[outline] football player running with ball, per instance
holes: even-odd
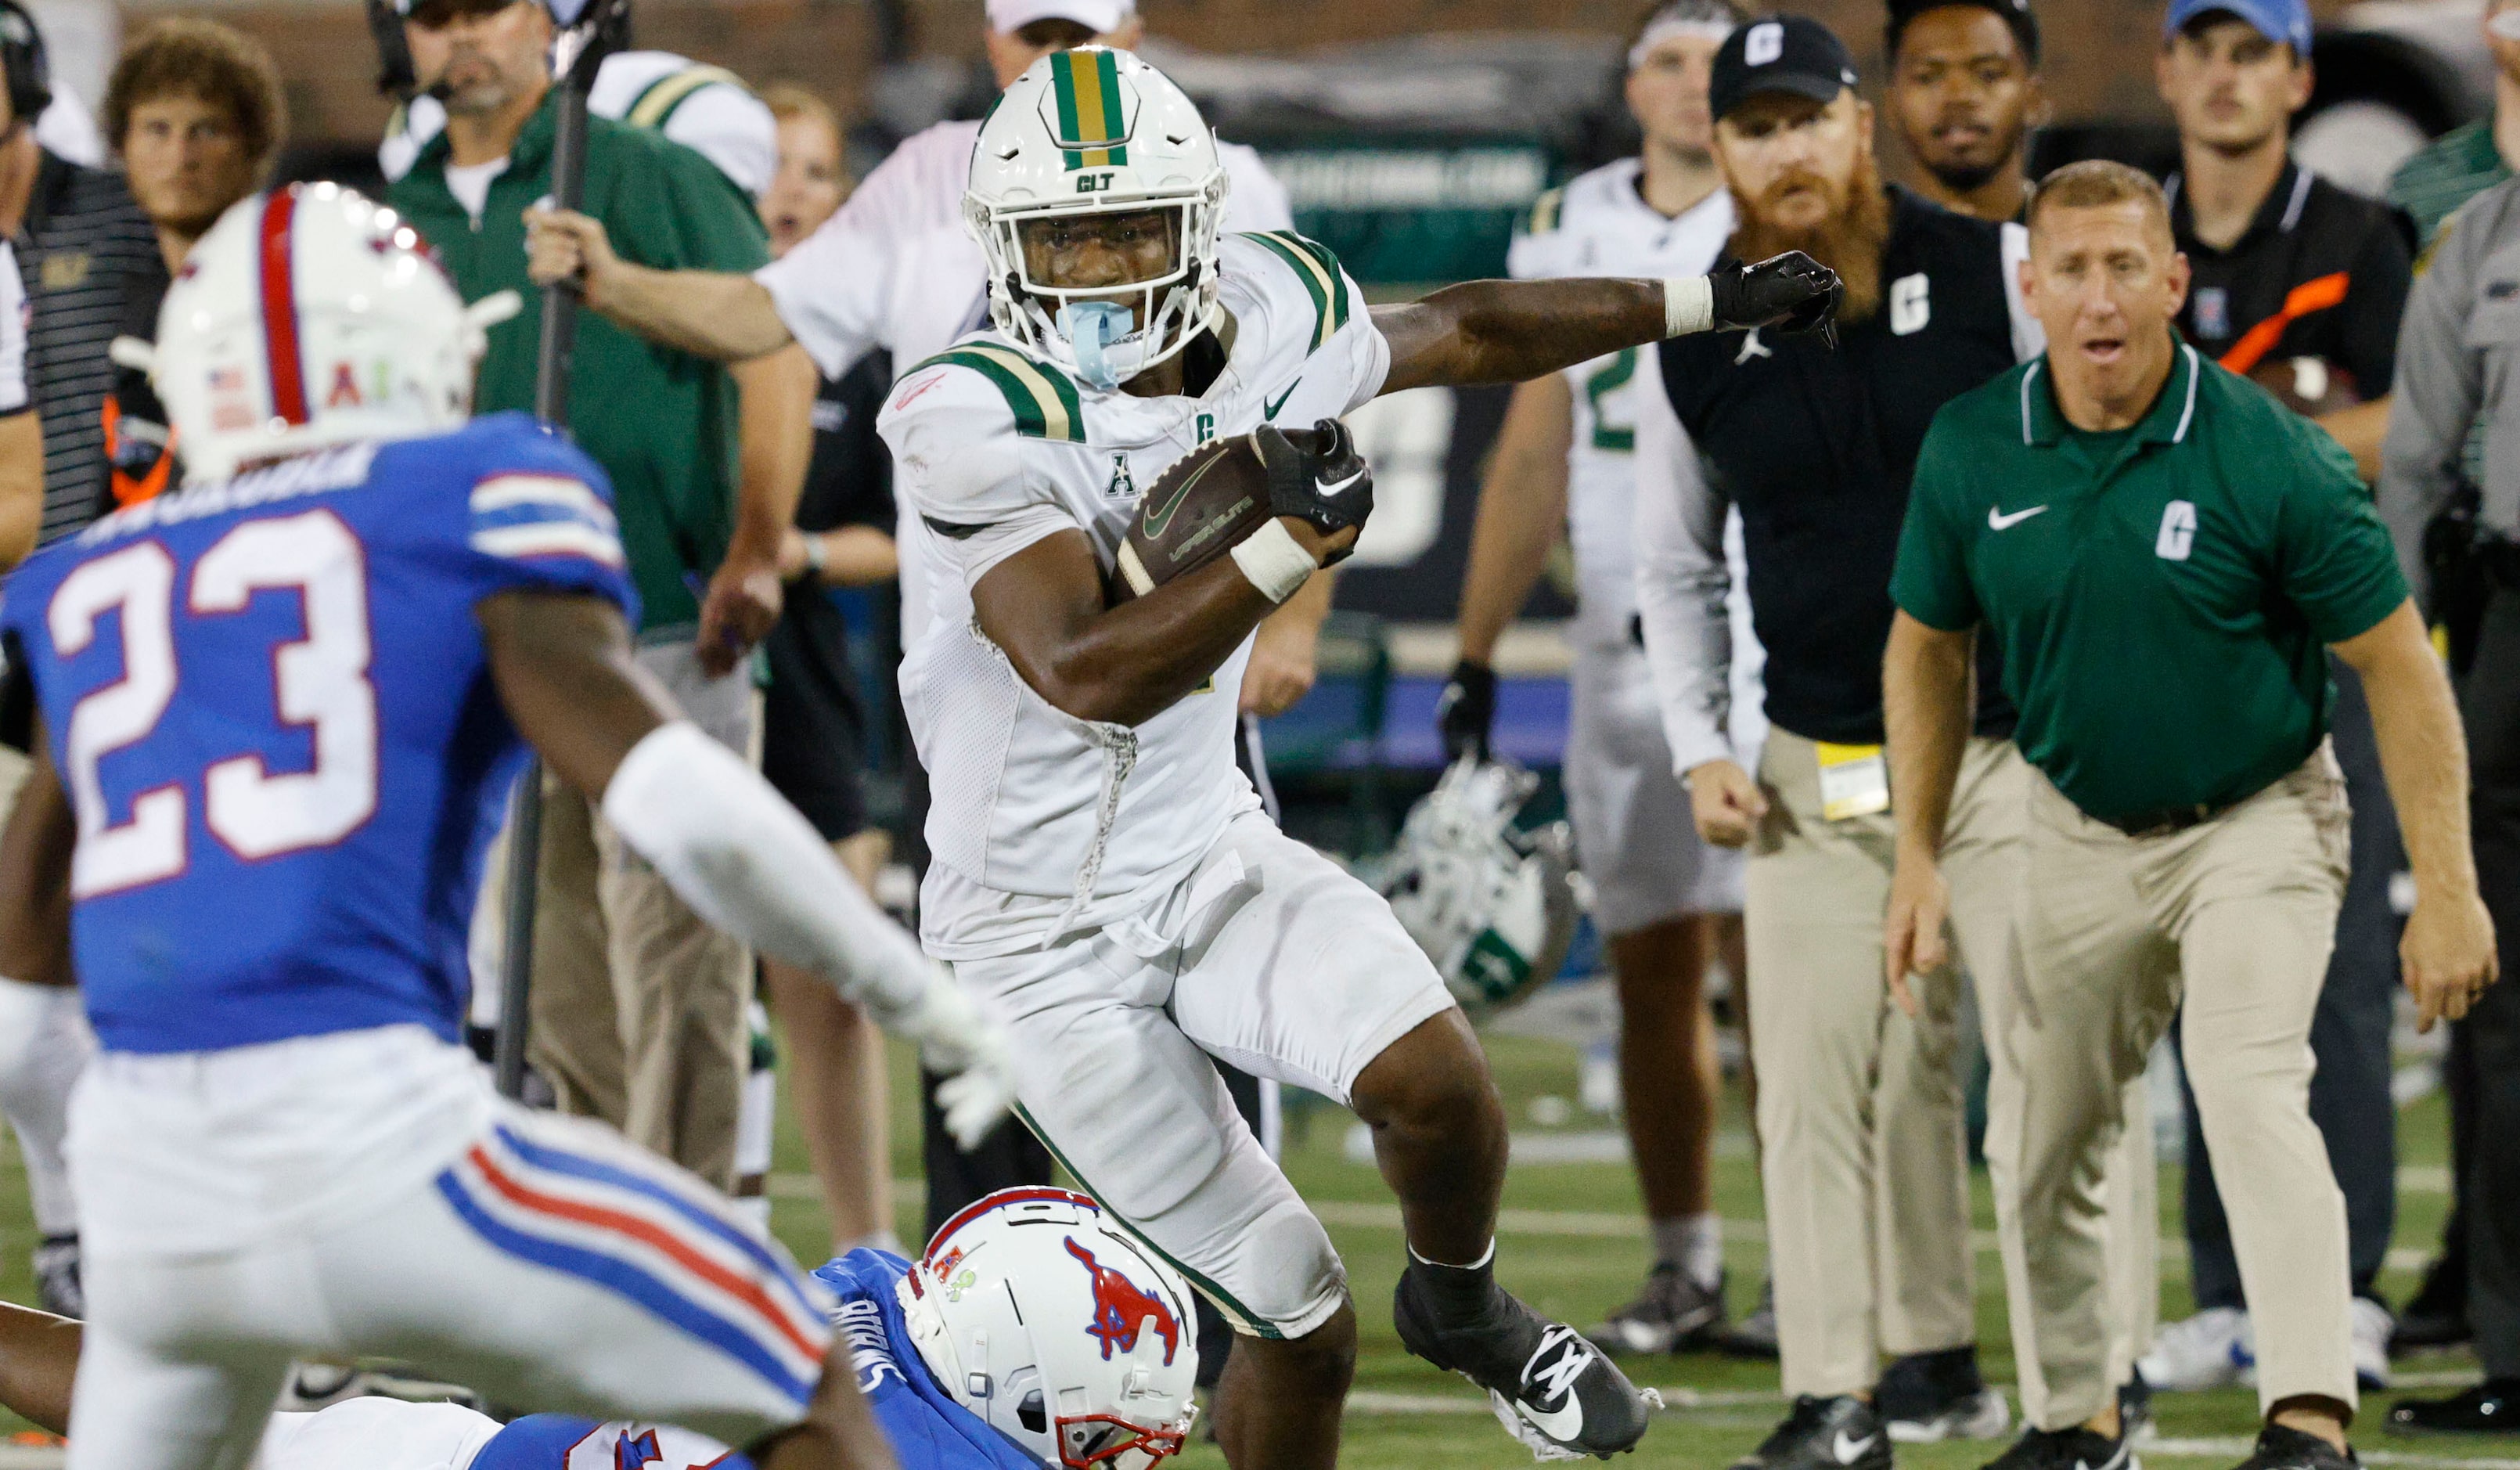
[[[293,1356],[401,1356],[511,1404],[674,1422],[748,1450],[759,1470],[888,1470],[894,1462],[825,1317],[828,1297],[702,1182],[598,1127],[498,1099],[461,1038],[467,931],[486,846],[530,745],[705,917],[743,942],[827,979],[956,1078],[948,1117],[973,1137],[1005,1111],[1005,1037],[847,879],[826,844],[746,766],[693,726],[630,656],[637,605],[603,471],[519,413],[465,422],[493,299],[467,309],[408,225],[330,184],[247,198],[201,240],[164,300],[153,378],[186,447],[187,485],[55,542],[13,574],[0,625],[39,703],[32,770],[0,845],[0,974],[34,983],[78,983],[102,1047],[71,1098],[69,1163],[85,1214],[88,1318],[70,1414],[72,1470],[238,1470],[251,1462]]]
[[[1238,1470],[1332,1465],[1358,1334],[1341,1265],[1325,1231],[1241,1122],[1201,1052],[1346,1103],[1370,1125],[1381,1170],[1401,1201],[1410,1257],[1393,1308],[1408,1350],[1481,1386],[1516,1437],[1551,1457],[1627,1450],[1644,1432],[1648,1401],[1573,1330],[1541,1317],[1497,1284],[1493,1234],[1508,1154],[1504,1111],[1473,1034],[1429,963],[1373,892],[1269,822],[1233,758],[1234,697],[1256,626],[1317,569],[1348,555],[1371,509],[1372,485],[1336,418],[1380,393],[1420,386],[1512,383],[1672,335],[1722,328],[1821,328],[1832,310],[1836,278],[1799,253],[1691,279],[1477,282],[1371,311],[1328,249],[1292,234],[1219,236],[1226,181],[1208,126],[1179,87],[1132,55],[1088,47],[1040,61],[999,101],[978,134],[966,208],[989,260],[992,327],[903,375],[880,421],[902,488],[936,536],[930,619],[913,636],[900,676],[921,755],[934,781],[922,939],[1008,1016],[1025,1118],[1095,1197],[1171,1261],[1241,1332],[1217,1400],[1218,1443]],[[1140,503],[1177,460],[1245,435],[1264,465],[1268,516],[1202,566],[1110,594],[1124,537],[1173,545],[1197,476]],[[597,309],[677,342],[704,341],[707,290],[619,262],[578,216],[541,215],[534,237],[540,278],[582,274]]]

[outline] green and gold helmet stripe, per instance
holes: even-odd
[[[1287,263],[1303,283],[1318,315],[1312,350],[1318,350],[1349,320],[1350,304],[1346,281],[1334,254],[1326,247],[1291,232],[1256,232],[1243,236],[1270,250]]]
[[[1127,131],[1113,52],[1098,49],[1058,53],[1051,61],[1065,166],[1070,170],[1127,165]]]
[[[1064,375],[1021,353],[1003,346],[982,343],[958,347],[920,363],[914,372],[932,366],[957,365],[976,371],[997,387],[1008,402],[1019,436],[1080,443],[1085,441],[1080,397],[1074,385]]]
[[[636,127],[660,128],[668,121],[679,105],[694,93],[708,85],[724,83],[748,92],[740,76],[729,70],[715,66],[694,65],[666,74],[642,91],[624,115],[624,119]]]

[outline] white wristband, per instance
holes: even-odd
[[[1274,603],[1283,603],[1302,587],[1319,567],[1314,557],[1299,544],[1282,520],[1274,517],[1235,546],[1230,554],[1249,581]]]
[[[1666,278],[1662,283],[1666,312],[1666,338],[1674,338],[1712,330],[1714,323],[1711,280],[1705,276]]]

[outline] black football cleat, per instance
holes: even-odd
[[[2511,1435],[2520,1432],[2520,1379],[2490,1380],[2449,1398],[2430,1400],[2401,1400],[2389,1410],[2385,1423],[2390,1432],[2404,1434],[2480,1435]]]
[[[1893,1447],[1888,1428],[1868,1401],[1851,1396],[1823,1398],[1804,1396],[1795,1400],[1789,1415],[1754,1451],[1732,1462],[1732,1470],[1893,1470]]]
[[[1408,1352],[1442,1369],[1457,1372],[1489,1393],[1491,1404],[1508,1431],[1543,1458],[1606,1457],[1632,1449],[1642,1437],[1659,1397],[1637,1389],[1611,1361],[1573,1328],[1545,1319],[1500,1287],[1493,1287],[1487,1304],[1472,1320],[1442,1327],[1418,1283],[1418,1267],[1413,1262],[1395,1288],[1393,1320]]]

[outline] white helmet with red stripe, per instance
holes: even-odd
[[[411,437],[458,426],[470,415],[474,367],[485,346],[485,328],[518,309],[515,293],[502,293],[469,308],[417,234],[391,210],[331,183],[253,195],[236,205],[196,244],[163,299],[155,347],[142,358],[166,408],[189,479],[224,477],[247,465],[355,439]]]
[[[1144,1470],[1180,1451],[1195,1413],[1196,1329],[1189,1290],[1177,1271],[1083,1195],[1051,1187],[1002,1190],[969,1207],[943,1225],[897,1290],[914,1342],[930,1369],[958,1401],[1051,1465],[1075,1470]]]

